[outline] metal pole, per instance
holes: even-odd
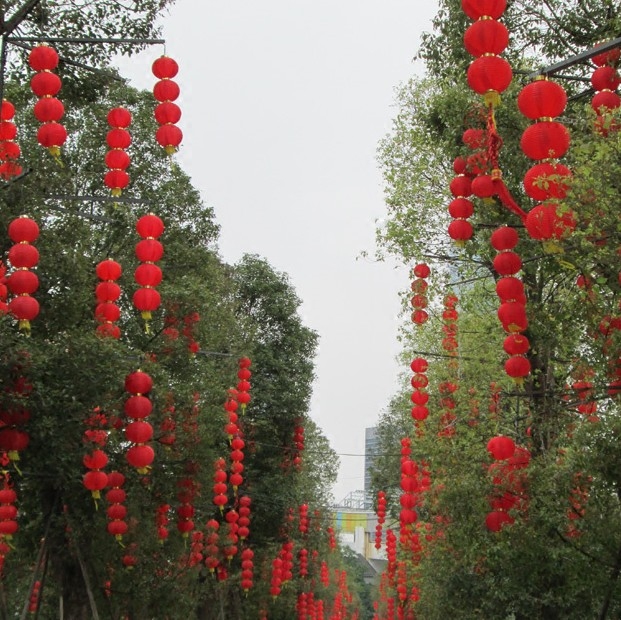
[[[11,42],[36,42],[59,43],[75,43],[94,44],[92,43],[105,44],[165,44],[165,39],[150,39],[128,38],[102,38],[80,37],[47,37],[43,36],[35,37],[28,37],[12,36],[7,39]]]

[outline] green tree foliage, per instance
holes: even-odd
[[[418,532],[426,532],[421,556],[403,550],[400,557],[411,563],[412,582],[420,588],[420,600],[412,604],[418,618],[610,618],[618,615],[621,604],[618,591],[620,538],[619,459],[612,446],[616,444],[619,413],[616,391],[608,388],[617,379],[619,291],[619,154],[618,111],[596,121],[582,80],[561,80],[572,98],[560,120],[571,130],[572,147],[562,162],[572,168],[571,189],[562,204],[576,214],[577,229],[552,247],[530,238],[521,220],[498,199],[475,199],[474,236],[464,247],[454,247],[446,232],[453,159],[472,153],[460,139],[467,128],[485,129],[489,116],[479,97],[469,91],[464,74],[472,59],[463,48],[463,32],[470,24],[457,1],[441,1],[434,32],[425,36],[420,55],[427,61],[428,75],[403,86],[398,95],[399,111],[390,134],[380,143],[379,158],[386,181],[388,218],[378,235],[380,251],[392,253],[406,262],[426,262],[431,265],[429,322],[404,336],[404,369],[415,356],[429,359],[430,417],[415,427],[410,416],[409,386],[393,399],[380,425],[383,457],[374,482],[391,496],[393,515],[399,515],[399,439],[412,437],[412,459],[430,464],[432,487],[420,495]],[[495,127],[503,142],[498,161],[505,182],[519,206],[527,212],[536,204],[524,192],[521,179],[532,164],[519,149],[520,134],[531,123],[518,112],[515,100],[533,68],[568,57],[618,33],[619,12],[616,3],[534,2],[524,0],[510,3],[502,18],[513,38],[505,56],[514,67],[514,80],[494,112]],[[523,385],[513,383],[504,373],[503,331],[498,321],[491,231],[505,224],[518,228],[521,237],[516,249],[524,264],[519,275],[526,288],[531,371]],[[529,467],[517,470],[519,502],[507,511],[516,522],[492,533],[484,526],[491,500],[504,490],[485,447],[490,438],[501,433],[530,451]],[[458,369],[451,368],[442,347],[442,298],[451,291],[458,296]],[[454,436],[443,435],[441,384],[450,376],[456,382]],[[587,79],[594,66],[585,61],[562,72]],[[586,393],[572,386],[580,379],[593,383]],[[504,487],[515,493],[516,477]]]
[[[336,475],[337,457],[308,415],[317,334],[304,325],[299,314],[300,301],[287,277],[256,256],[246,256],[235,266],[224,264],[217,250],[219,226],[184,171],[154,141],[153,95],[128,88],[118,76],[89,72],[79,65],[105,66],[114,50],[105,46],[59,45],[67,141],[57,158],[35,143],[38,124],[31,112],[36,97],[24,86],[26,42],[12,41],[4,94],[15,106],[23,175],[3,182],[0,191],[0,244],[4,258],[13,243],[6,232],[10,222],[24,213],[39,223],[36,299],[42,309],[27,331],[20,331],[12,315],[0,316],[0,411],[5,425],[7,412],[27,410],[29,444],[15,461],[0,453],[2,480],[16,491],[19,529],[2,553],[0,618],[27,614],[33,588],[39,592],[38,618],[69,618],[257,618],[262,609],[273,618],[291,618],[300,593],[312,592],[330,611],[346,585],[338,584],[333,571],[344,570],[338,549],[332,550],[327,536],[329,489]],[[93,3],[40,1],[1,13],[3,32],[21,36],[80,37],[151,37],[156,16],[171,2]],[[164,221],[161,295],[162,305],[147,323],[132,305],[138,218],[152,211]],[[145,474],[126,463],[125,377],[139,368],[154,379],[151,392],[154,462]],[[244,436],[243,482],[236,491],[228,484],[227,503],[221,511],[213,502],[214,464],[224,458],[228,475],[232,445],[225,428],[229,419],[223,405],[238,389],[238,359],[251,358],[251,402],[237,419]],[[84,435],[97,423],[105,433],[106,470],[124,473],[128,532],[117,539],[108,533],[106,489],[95,499],[83,485],[83,457],[99,446]],[[108,110],[121,105],[131,111],[130,186],[117,198],[103,184]],[[96,334],[95,305],[96,265],[109,257],[122,264],[119,339],[103,338]],[[292,542],[293,570],[280,597],[270,595],[270,569],[285,542]],[[252,498],[249,539],[232,541],[226,516],[239,507],[242,494]],[[208,520],[217,520],[218,569],[212,572],[204,563]],[[178,510],[189,487],[195,528],[188,536],[177,531]],[[254,585],[245,594],[241,585],[242,547],[254,550]],[[157,510],[168,519],[168,538],[158,539]],[[304,548],[309,554],[308,576],[299,575],[299,553]],[[327,561],[330,582],[319,588],[320,561]],[[299,506],[308,506],[308,530],[300,527]],[[295,446],[294,427],[304,428],[304,447]],[[352,615],[360,604],[355,596],[345,606]],[[12,26],[22,7],[26,17],[14,31]],[[223,549],[235,543],[239,550],[228,559]]]

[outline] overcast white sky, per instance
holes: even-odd
[[[277,270],[287,272],[303,304],[301,310],[305,323],[321,335],[311,414],[338,453],[342,455],[339,481],[333,490],[336,500],[363,486],[363,460],[364,446],[364,428],[373,425],[397,387],[399,290],[409,288],[407,269],[357,258],[362,250],[374,251],[374,220],[384,216],[382,181],[375,158],[377,143],[390,130],[395,87],[423,68],[413,61],[422,31],[428,30],[437,6],[435,0],[235,0],[215,1],[178,0],[164,21],[165,52],[178,61],[184,139],[178,159],[215,212],[222,229],[220,246],[223,259],[233,264],[244,252],[263,255]],[[139,88],[152,88],[151,62],[164,51],[158,45],[121,69]]]

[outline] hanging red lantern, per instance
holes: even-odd
[[[175,124],[178,123],[182,115],[180,107],[171,101],[165,101],[155,106],[154,115],[156,120],[159,125]]]
[[[498,19],[502,15],[506,8],[506,0],[462,0],[461,5],[464,12],[470,19],[477,20],[486,17],[494,19]]]
[[[500,22],[494,19],[481,19],[470,25],[464,34],[464,42],[466,50],[473,56],[478,57],[488,54],[500,55],[506,48],[509,40],[509,36],[507,28]]]
[[[538,205],[529,212],[525,222],[526,229],[532,238],[538,240],[547,241],[552,239],[559,240],[566,237],[575,229],[576,223],[574,214],[571,210],[562,208],[558,204],[549,202]]]
[[[526,301],[524,290],[524,286],[521,280],[512,276],[500,278],[496,283],[496,292],[502,303],[503,302],[514,302],[525,303]]]
[[[554,159],[562,157],[569,150],[570,140],[570,136],[566,127],[561,123],[554,121],[540,121],[529,126],[523,133],[520,144],[522,150],[526,156],[533,160]]]
[[[472,236],[474,231],[472,225],[467,220],[459,219],[455,219],[448,225],[448,233],[452,240],[459,246],[463,246]]]
[[[591,105],[594,111],[599,114],[621,107],[621,97],[615,92],[608,90],[602,90],[594,95],[591,101]]]
[[[97,327],[97,334],[103,337],[111,337],[117,339],[120,337],[120,330],[116,324],[120,317],[120,309],[114,302],[120,297],[121,289],[114,281],[120,278],[122,271],[121,265],[110,258],[102,261],[96,266],[96,274],[101,281],[97,286],[95,292],[98,303],[95,309],[95,317],[99,324]]]
[[[510,516],[507,512],[501,511],[491,511],[486,517],[485,521],[487,529],[493,532],[499,532],[505,525],[509,525],[514,523],[514,518]]]
[[[599,91],[608,90],[615,91],[621,82],[621,78],[616,70],[613,66],[607,65],[597,68],[592,74],[591,79],[591,83],[595,91]]]
[[[517,384],[521,385],[525,377],[531,373],[531,365],[529,360],[525,357],[521,355],[514,355],[505,360],[505,371],[507,375],[514,379]]]
[[[492,233],[490,241],[492,246],[499,252],[507,250],[512,250],[517,244],[519,240],[519,237],[516,229],[508,226],[501,226]]]
[[[31,49],[29,53],[28,61],[30,66],[33,70],[38,72],[45,71],[52,71],[58,66],[59,60],[59,56],[55,49],[46,44],[42,44]]]
[[[181,114],[177,105],[171,103],[178,98],[180,90],[177,84],[171,79],[177,75],[179,65],[171,58],[163,55],[153,63],[152,72],[159,81],[155,84],[153,92],[155,97],[161,104],[156,107],[155,114],[156,120],[160,125],[156,133],[156,139],[168,155],[172,155],[177,149],[183,138],[182,132],[175,124],[180,118]]]
[[[3,100],[0,107],[0,162],[0,177],[7,181],[19,175],[23,172],[23,167],[16,162],[22,152],[19,145],[14,142],[17,132],[17,127],[11,121],[15,113],[15,108],[9,101]]]
[[[506,460],[513,456],[516,449],[515,443],[511,438],[500,435],[490,439],[487,444],[487,449],[493,459],[498,460]]]
[[[460,197],[461,198],[456,198],[449,203],[449,213],[453,218],[457,218],[466,219],[472,216],[474,212],[474,206],[472,202],[466,198]]]
[[[571,177],[571,172],[568,167],[559,163],[543,162],[533,166],[526,172],[523,182],[526,193],[535,200],[540,201],[544,201],[550,199],[557,199],[561,200],[566,197]]]
[[[107,120],[111,128],[107,135],[107,140],[108,146],[112,149],[106,154],[105,163],[110,170],[104,175],[104,183],[111,191],[112,196],[118,197],[128,185],[130,180],[129,174],[126,171],[130,163],[129,155],[124,150],[131,144],[131,137],[127,129],[131,123],[131,113],[126,109],[122,107],[117,107],[108,111]]]
[[[493,260],[493,267],[501,276],[508,276],[516,274],[521,270],[522,264],[520,256],[514,252],[510,251],[504,251],[496,255]]]
[[[127,509],[123,504],[126,500],[126,492],[121,488],[125,482],[125,476],[117,471],[113,471],[108,474],[108,486],[110,489],[106,494],[105,499],[110,505],[106,512],[109,520],[106,530],[120,542],[123,536],[128,530],[128,526],[124,519],[127,513]]]
[[[486,55],[475,59],[470,65],[467,72],[467,80],[469,85],[472,90],[486,98],[486,103],[493,105],[498,99],[498,95],[505,91],[511,82],[512,78],[512,72],[510,64],[503,58],[496,55]]]
[[[176,152],[183,138],[183,134],[180,128],[173,124],[169,124],[161,125],[156,132],[156,140],[164,149],[167,154],[171,155]]]
[[[506,332],[512,333],[526,331],[528,324],[525,305],[523,303],[515,302],[503,302],[498,309],[498,317]]]
[[[510,333],[505,339],[503,343],[503,348],[508,355],[524,355],[529,349],[529,342],[526,337],[519,333]]]
[[[58,157],[60,153],[60,147],[65,143],[67,136],[66,128],[58,122],[64,113],[64,107],[61,102],[53,97],[60,89],[61,82],[57,75],[53,74],[52,70],[56,68],[58,63],[58,55],[54,49],[46,45],[41,45],[32,49],[29,55],[29,64],[38,73],[31,79],[31,88],[40,99],[34,110],[35,116],[43,123],[37,133],[37,139],[40,145],[48,149],[52,156]]]
[[[563,113],[567,102],[567,96],[564,88],[560,85],[547,79],[540,79],[534,81],[527,85],[520,91],[517,101],[518,107],[523,115],[532,120],[537,120],[543,118],[551,118],[559,116]]]

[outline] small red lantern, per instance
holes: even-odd
[[[510,251],[505,251],[496,255],[493,260],[494,269],[502,276],[508,276],[517,274],[521,270],[522,264],[520,256],[514,252]]]
[[[467,220],[459,219],[455,219],[448,225],[448,234],[458,246],[463,246],[467,240],[469,240],[472,236],[474,231],[472,225]]]
[[[156,140],[164,149],[167,154],[171,155],[177,151],[183,137],[181,129],[173,124],[166,124],[160,126],[156,132]]]
[[[521,355],[513,355],[506,360],[505,365],[505,371],[507,375],[514,379],[517,384],[522,385],[524,378],[531,372],[531,365],[528,359]]]

